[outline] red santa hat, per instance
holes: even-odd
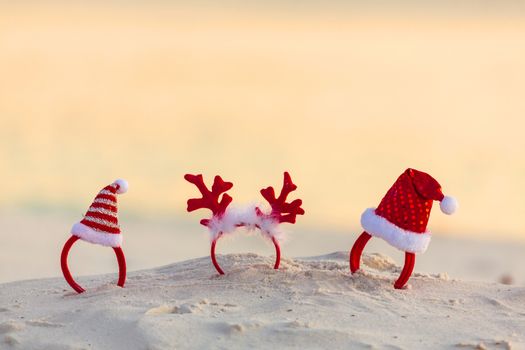
[[[453,197],[445,196],[442,192],[440,184],[428,174],[414,169],[409,168],[400,176],[384,197],[377,208],[369,208],[361,216],[362,227],[371,235],[383,239],[393,246],[403,251],[413,253],[422,253],[426,251],[431,239],[431,234],[427,229],[427,225],[434,200],[440,202],[440,208],[443,213],[450,215],[458,209],[458,203]]]
[[[96,197],[82,220],[74,225],[71,230],[71,234],[85,241],[111,247],[120,247],[122,243],[122,237],[118,223],[117,206],[117,194],[122,194],[127,192],[128,188],[128,184],[125,180],[119,179],[113,183],[103,188]]]

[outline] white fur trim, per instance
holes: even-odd
[[[419,233],[410,231],[401,228],[375,213],[375,208],[369,208],[361,215],[361,225],[370,235],[384,239],[386,241],[393,246],[405,252],[418,253],[422,253],[426,251],[431,239],[431,232]]]
[[[237,225],[242,224],[247,230],[252,230],[259,228],[264,236],[270,238],[274,237],[279,240],[283,238],[283,232],[279,228],[279,222],[268,215],[261,216],[257,215],[256,205],[252,205],[242,208],[231,207],[227,209],[223,216],[219,218],[215,217],[211,218],[208,227],[210,235],[210,239],[213,241],[221,234],[231,234],[237,229]]]
[[[74,224],[71,230],[71,234],[80,238],[88,242],[105,246],[112,247],[120,247],[123,241],[122,234],[116,234],[104,233],[96,231],[89,227],[79,222]]]
[[[119,186],[119,187],[116,192],[119,194],[123,194],[127,192],[129,187],[129,185],[127,181],[123,179],[118,179],[113,182]]]
[[[454,214],[457,210],[459,206],[459,205],[457,201],[454,197],[448,196],[444,196],[444,197],[440,203],[440,208],[442,212],[448,215],[450,215]]]

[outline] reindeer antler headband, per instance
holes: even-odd
[[[303,215],[304,211],[301,207],[302,199],[296,199],[291,202],[286,202],[287,196],[298,187],[293,183],[288,172],[285,172],[283,185],[280,195],[276,198],[274,189],[270,186],[260,191],[262,195],[270,204],[271,210],[267,212],[257,206],[251,206],[243,208],[227,208],[232,201],[232,197],[225,193],[233,187],[232,182],[225,182],[220,176],[216,176],[210,192],[205,185],[201,174],[197,175],[186,174],[184,178],[197,187],[202,194],[202,198],[195,198],[187,200],[188,212],[203,208],[210,209],[212,213],[212,217],[208,219],[203,219],[199,222],[208,228],[211,236],[211,259],[215,268],[220,274],[224,274],[215,257],[215,249],[217,241],[225,234],[233,233],[237,227],[258,228],[262,234],[273,242],[276,253],[274,269],[278,269],[280,262],[280,252],[279,237],[281,233],[278,226],[283,222],[295,223],[297,215]]]

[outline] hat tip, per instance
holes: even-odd
[[[454,214],[457,210],[459,206],[458,202],[455,197],[448,196],[444,196],[440,203],[440,208],[442,212],[448,215],[450,215]]]
[[[129,187],[128,183],[126,180],[122,179],[118,179],[113,183],[117,185],[117,190],[115,191],[119,194],[123,194],[127,192]]]

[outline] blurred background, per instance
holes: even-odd
[[[198,191],[183,180],[183,173],[202,173],[209,182],[216,173],[235,184],[230,193],[237,204],[263,201],[259,189],[271,185],[280,189],[283,171],[290,170],[307,213],[290,230],[288,243],[283,246],[284,257],[316,255],[349,249],[360,232],[359,219],[364,208],[375,206],[405,168],[411,167],[431,173],[443,186],[445,194],[457,196],[462,207],[455,216],[447,217],[435,207],[428,227],[435,235],[427,253],[418,257],[417,270],[473,280],[525,284],[525,7],[520,1],[398,1],[361,3],[356,1],[112,1],[0,1],[0,282],[61,275],[57,259],[72,224],[80,219],[99,190],[120,176],[130,182],[130,191],[119,198],[120,219],[125,239],[124,247],[131,271],[208,255],[209,243],[205,230],[197,222],[209,212],[185,213],[185,202]],[[116,269],[112,251],[80,242],[70,257],[74,274],[111,273]],[[234,241],[219,246],[222,253],[248,251],[273,255],[273,248],[257,236],[237,235]],[[403,254],[376,239],[366,251],[388,254],[401,264]]]

